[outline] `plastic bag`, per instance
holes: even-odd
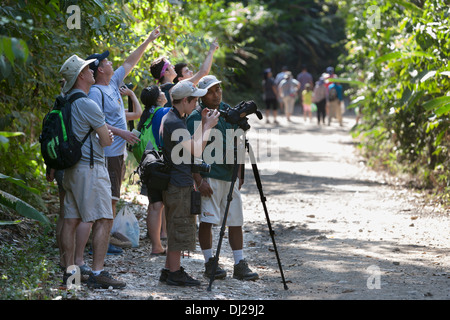
[[[138,221],[134,214],[129,210],[128,206],[124,206],[117,214],[114,220],[112,230],[111,228],[111,233],[118,232],[124,235],[129,239],[132,244],[134,248],[139,246],[139,235],[140,231]]]

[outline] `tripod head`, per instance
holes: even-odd
[[[258,110],[256,105],[254,101],[250,100],[251,101],[242,101],[237,105],[233,108],[230,108],[225,111],[219,109],[220,116],[225,118],[225,121],[232,124],[236,124],[246,132],[250,127],[247,116],[248,115],[255,113],[260,120],[263,118],[262,113]]]

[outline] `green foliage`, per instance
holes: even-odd
[[[0,244],[0,300],[35,300],[50,299],[57,295],[58,291],[54,289],[55,285],[55,280],[54,278],[57,267],[52,261],[48,260],[48,256],[52,253],[49,244],[51,241],[47,235],[38,235],[29,233],[27,238],[26,244],[23,248],[16,244],[10,245]]]
[[[392,168],[398,163],[402,164],[406,171],[415,175],[424,182],[424,186],[436,186],[442,191],[449,191],[450,182],[449,163],[449,132],[450,100],[448,94],[450,87],[448,57],[450,53],[449,26],[450,9],[443,0],[430,0],[418,2],[396,1],[363,1],[355,0],[347,2],[341,14],[347,17],[348,42],[346,47],[349,54],[340,60],[346,72],[341,76],[364,82],[366,86],[354,87],[347,92],[355,97],[355,106],[361,108],[363,119],[358,131],[364,133],[364,144],[369,155],[374,157],[384,155],[384,163]]]

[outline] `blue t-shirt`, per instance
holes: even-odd
[[[125,69],[121,65],[114,73],[108,86],[96,84],[92,86],[88,95],[93,100],[99,105],[105,115],[106,123],[116,128],[127,130],[125,110],[124,104],[120,93],[119,88],[123,81],[125,76]],[[110,157],[123,155],[125,153],[126,141],[122,138],[116,135],[115,136],[112,145],[104,148],[105,156]],[[104,105],[102,99],[102,92],[103,93]]]

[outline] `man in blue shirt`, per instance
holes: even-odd
[[[109,55],[109,51],[99,54],[94,54],[88,57],[88,59],[97,59],[89,66],[94,72],[95,82],[95,88],[90,90],[89,97],[96,102],[103,109],[108,127],[115,136],[114,143],[109,147],[105,149],[105,155],[107,159],[108,169],[110,175],[112,194],[112,204],[114,218],[116,213],[116,204],[120,197],[120,190],[124,169],[124,156],[126,152],[126,142],[132,145],[140,140],[134,134],[127,130],[126,120],[137,120],[141,116],[142,110],[135,110],[135,112],[127,117],[121,96],[120,86],[122,85],[124,79],[131,71],[139,61],[149,44],[155,40],[160,34],[159,28],[155,28],[146,39],[136,50],[132,52],[124,62],[117,70],[113,70],[112,62],[107,59]],[[137,98],[133,106],[141,108]]]

